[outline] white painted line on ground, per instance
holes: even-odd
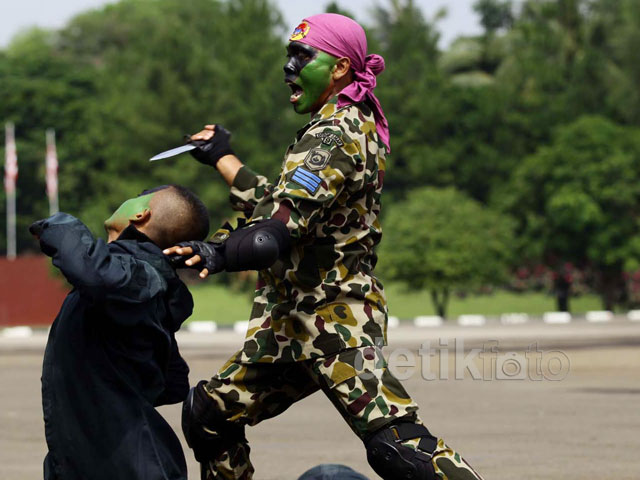
[[[217,330],[217,323],[213,321],[191,321],[187,326],[187,330],[192,333],[215,333]]]
[[[17,326],[13,327],[7,327],[2,330],[2,336],[5,338],[27,338],[33,336],[33,331],[31,327],[25,326]]]
[[[529,320],[529,315],[525,313],[506,313],[501,315],[500,320],[502,324],[507,325],[526,324]]]
[[[468,314],[458,316],[457,323],[461,326],[482,326],[486,324],[486,318],[484,315]]]
[[[610,311],[588,311],[585,316],[585,319],[589,322],[599,323],[600,322],[611,322],[614,318],[614,314]]]
[[[398,317],[394,316],[389,316],[388,319],[387,327],[391,329],[394,329],[399,327],[400,323],[400,321]]]
[[[233,328],[234,332],[238,333],[239,334],[246,334],[248,327],[249,322],[247,321],[238,321],[234,323]]]
[[[635,321],[633,322],[640,321],[640,310],[632,310],[627,313],[627,318],[631,321]]]
[[[443,318],[439,316],[418,316],[414,318],[414,326],[419,327],[440,327],[443,323]]]
[[[543,315],[543,322],[550,324],[566,324],[571,322],[572,318],[571,314],[568,312],[545,312]]]

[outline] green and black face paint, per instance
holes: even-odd
[[[332,72],[337,62],[337,58],[300,42],[294,41],[289,43],[287,50],[288,61],[284,68],[285,77],[284,81],[290,86],[292,93],[290,100],[297,113],[308,113],[319,107],[318,102],[323,94],[330,85]]]
[[[135,215],[149,209],[151,200],[158,191],[168,188],[168,185],[164,185],[141,192],[137,197],[129,199],[122,203],[118,209],[104,223],[106,231],[107,230],[123,231],[128,226],[131,219],[135,217]]]

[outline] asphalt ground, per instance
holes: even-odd
[[[405,385],[421,407],[422,417],[431,430],[459,451],[487,479],[637,480],[640,474],[640,323],[620,321],[604,324],[573,323],[566,325],[529,324],[516,326],[454,327],[423,329],[402,326],[390,332],[390,346],[386,349]],[[257,480],[294,480],[308,468],[321,463],[343,463],[375,479],[367,464],[364,449],[322,393],[316,393],[277,417],[248,430]],[[46,336],[44,332],[29,338],[0,338],[0,480],[22,480],[42,478],[41,462],[46,452],[41,411],[40,380],[42,354]],[[191,366],[191,383],[210,376],[242,342],[242,336],[226,330],[213,334],[179,334],[183,354]],[[179,431],[180,406],[163,407],[161,411],[174,428]],[[198,469],[187,450],[191,479],[198,480]],[[437,349],[419,354],[420,345],[427,341]]]

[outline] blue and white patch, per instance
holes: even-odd
[[[298,167],[291,178],[292,181],[298,184],[306,189],[309,193],[314,194],[317,192],[322,181],[320,177],[301,167]]]

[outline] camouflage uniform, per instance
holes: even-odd
[[[231,189],[232,204],[252,220],[275,218],[286,224],[294,241],[290,255],[260,274],[242,359],[247,362],[285,362],[305,360],[338,352],[344,349],[386,342],[387,307],[382,285],[372,274],[377,258],[372,248],[380,242],[381,229],[378,219],[385,164],[383,145],[379,143],[372,114],[366,106],[348,106],[337,110],[335,97],[298,133],[295,141],[287,150],[278,182],[275,186],[246,167],[240,170]]]
[[[278,182],[274,186],[245,166],[238,172],[231,190],[233,208],[243,211],[250,221],[275,218],[286,224],[293,239],[291,252],[269,269],[260,272],[244,347],[226,363],[204,388],[216,404],[224,420],[240,425],[253,425],[279,414],[299,400],[321,389],[361,439],[403,416],[419,424],[417,406],[388,369],[379,348],[386,343],[387,305],[382,285],[372,273],[377,260],[373,249],[380,241],[381,229],[378,219],[385,165],[384,146],[377,137],[372,112],[364,103],[337,109],[335,96],[298,134],[286,153]],[[246,442],[238,441],[220,458],[209,464],[209,479],[251,479],[253,471]],[[480,479],[469,466],[440,440],[432,462],[442,479]],[[228,233],[220,229],[212,241],[224,241]]]

